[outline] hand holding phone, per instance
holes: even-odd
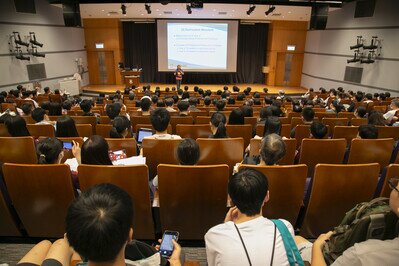
[[[161,244],[159,250],[160,255],[164,257],[169,258],[172,254],[174,250],[174,246],[172,240],[174,240],[177,242],[179,234],[177,231],[168,231],[166,230],[163,235]]]
[[[67,141],[63,141],[63,149],[65,149],[72,150],[73,144],[72,142]]]

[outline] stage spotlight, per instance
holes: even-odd
[[[252,14],[251,13],[255,10],[256,6],[254,5],[250,5],[248,11],[246,12],[248,16]]]
[[[151,5],[146,3],[145,6],[145,8],[147,12],[147,14],[151,14],[152,13],[151,10]]]
[[[121,10],[123,15],[127,14],[126,13],[126,5],[122,4],[121,5]]]
[[[275,10],[275,6],[269,6],[269,8],[265,13],[266,17],[267,16]]]
[[[31,43],[37,46],[42,47],[43,47],[43,44],[38,42],[37,41],[35,35],[35,33],[33,32],[29,32],[30,36],[30,43]]]
[[[13,32],[14,36],[14,40],[15,44],[24,46],[29,47],[29,43],[25,42],[22,41],[20,36],[19,32]]]
[[[188,14],[192,14],[192,12],[191,5],[189,4],[186,5],[186,9],[188,13]]]
[[[363,45],[362,36],[357,36],[357,44],[352,46],[350,46],[351,51],[352,50],[354,49],[358,49],[362,47],[363,47]]]

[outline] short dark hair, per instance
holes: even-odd
[[[174,104],[174,100],[171,98],[166,98],[164,102],[165,102],[166,106],[168,106],[168,107],[173,105]]]
[[[61,141],[56,138],[47,138],[40,141],[39,142],[36,149],[38,158],[38,164],[52,164],[56,163],[59,156],[63,148],[63,145]]]
[[[211,103],[211,98],[208,96],[207,95],[204,99],[204,105],[209,106]]]
[[[263,139],[261,144],[260,155],[262,159],[266,164],[267,165],[274,165],[278,163],[284,156],[286,152],[286,147],[285,143],[282,138],[278,135],[273,133],[273,134],[266,135]]]
[[[156,104],[157,103],[159,99],[157,95],[153,95],[151,98],[152,103]]]
[[[384,126],[386,125],[386,121],[382,113],[378,111],[371,111],[368,116],[368,124],[374,125],[377,126]]]
[[[5,121],[4,123],[9,133],[12,137],[17,137],[30,136],[30,134],[28,130],[26,125],[26,121],[21,117],[18,115],[14,116],[10,115]]]
[[[100,165],[112,165],[112,163],[109,156],[109,147],[107,142],[102,136],[96,135],[94,135],[90,137],[83,143],[81,150],[81,164]]]
[[[376,126],[367,124],[368,125],[360,125],[358,131],[359,136],[363,139],[377,139],[378,137],[378,129]]]
[[[89,113],[92,108],[93,104],[94,103],[90,100],[86,99],[80,102],[80,107],[83,111],[85,113]]]
[[[196,106],[198,101],[196,97],[190,97],[189,100],[189,104],[193,106]]]
[[[235,108],[237,109],[232,110],[229,116],[228,124],[231,125],[244,125],[245,123],[244,115],[241,109],[239,108]]]
[[[222,100],[218,100],[216,103],[216,109],[219,111],[223,111],[224,108],[226,104],[226,102]]]
[[[110,131],[110,138],[121,138],[123,137],[122,133],[126,130],[130,130],[131,129],[131,125],[129,119],[125,116],[119,116],[115,118],[112,123],[112,127]]]
[[[228,193],[234,205],[238,208],[240,212],[248,216],[254,216],[260,213],[263,204],[268,191],[268,184],[267,177],[261,172],[254,169],[241,169],[238,173],[234,175],[229,179],[228,186]]]
[[[81,256],[90,261],[95,262],[110,262],[114,261],[128,239],[134,215],[133,208],[133,202],[129,194],[120,188],[112,184],[102,183],[91,187],[74,200],[68,209],[66,217],[66,232],[69,243]]]
[[[200,149],[198,143],[194,140],[190,138],[187,138],[182,141],[179,144],[176,151],[176,156],[178,160],[181,165],[195,165],[199,161],[200,155]]]
[[[310,107],[307,107],[303,108],[302,112],[302,116],[304,120],[308,122],[313,121],[315,114],[314,110]]]
[[[317,121],[316,121],[312,123],[310,127],[310,131],[312,135],[315,139],[323,139],[326,135],[328,132],[326,125],[323,124]]]
[[[79,137],[78,133],[76,128],[75,121],[69,116],[64,115],[64,116],[58,118],[56,124],[56,137]]]
[[[31,116],[36,122],[40,122],[44,120],[44,116],[46,115],[46,111],[42,108],[38,107],[39,108],[36,108],[32,111]]]
[[[263,135],[264,137],[271,134],[278,134],[279,136],[281,129],[281,122],[279,118],[275,116],[270,116],[266,118],[265,123],[264,131]]]
[[[49,115],[52,116],[61,116],[62,114],[62,108],[60,103],[56,102],[51,102],[49,105]]]
[[[106,105],[106,113],[108,117],[112,120],[116,117],[119,116],[121,109],[121,105],[118,103],[111,103]]]
[[[180,101],[177,105],[177,106],[180,112],[181,111],[186,111],[188,110],[190,105],[188,101]]]
[[[244,117],[253,117],[253,108],[251,106],[245,105],[241,107],[241,109],[244,115]]]
[[[356,110],[357,113],[359,117],[364,118],[366,116],[367,112],[367,111],[366,107],[362,106],[359,106]]]
[[[26,102],[22,104],[21,107],[22,110],[25,115],[30,115],[32,111],[32,106],[34,105],[30,104],[32,103]]]
[[[190,95],[188,91],[184,91],[182,94],[181,100],[182,98],[182,100],[185,99],[189,99]]]
[[[156,108],[156,109],[152,111],[150,117],[151,123],[154,128],[157,132],[162,132],[166,130],[169,124],[170,120],[170,115],[168,111],[164,108]]]
[[[71,110],[72,106],[72,102],[69,100],[67,100],[62,103],[62,108],[66,110]]]
[[[140,104],[142,111],[149,111],[149,110],[151,106],[151,102],[152,102],[151,100],[147,98],[143,98],[142,100],[141,98],[141,104]]]

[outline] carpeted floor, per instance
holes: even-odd
[[[35,244],[6,244],[0,243],[0,266],[4,263],[8,264],[11,266],[16,264]],[[206,255],[205,248],[182,247],[187,259],[185,260],[196,261],[200,262],[201,266],[206,265]]]

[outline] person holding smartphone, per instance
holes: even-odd
[[[178,90],[179,90],[182,82],[182,80],[184,73],[182,69],[181,70],[181,65],[178,65],[176,71],[174,73],[176,79],[177,89]]]

